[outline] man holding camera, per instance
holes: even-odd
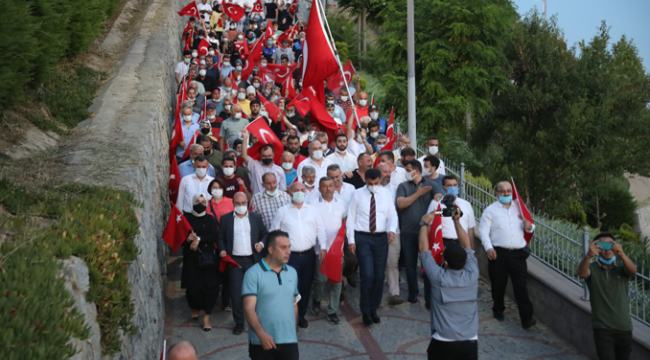
[[[471,204],[469,202],[458,197],[459,190],[457,177],[453,175],[447,175],[442,178],[442,188],[445,194],[452,194],[455,198],[453,204],[461,210],[461,216],[459,220],[463,228],[468,235],[471,249],[474,249],[474,229],[476,225],[474,211]],[[458,238],[452,218],[442,216],[442,225],[443,243],[445,248],[452,243],[458,243]],[[443,200],[439,203],[434,199],[429,206],[427,213],[430,213],[438,209],[438,203],[443,211],[447,206]]]
[[[451,219],[459,242],[445,244],[442,254],[443,260],[441,266],[437,265],[429,248],[428,235],[430,230],[428,225],[432,222],[434,215],[431,211],[422,217],[420,222],[419,243],[419,257],[432,288],[431,297],[431,320],[432,338],[427,351],[429,359],[440,359],[473,360],[478,359],[478,320],[477,297],[479,272],[477,260],[470,246],[470,240],[465,230],[461,224],[461,214],[457,207],[455,214]],[[451,204],[450,209],[455,206]]]
[[[530,233],[534,232],[534,225],[522,217],[520,209],[512,204],[512,185],[505,180],[496,184],[496,193],[498,200],[486,208],[481,217],[479,228],[479,234],[488,258],[488,268],[493,300],[493,317],[499,321],[504,321],[504,299],[508,276],[511,279],[523,329],[528,329],[537,323],[533,316],[533,307],[528,295],[527,284],[527,265],[526,261],[530,252],[524,237],[524,231]]]
[[[601,360],[626,360],[630,358],[633,327],[629,311],[628,297],[630,277],[635,276],[637,270],[635,265],[624,252],[621,245],[615,242],[613,234],[602,232],[596,236],[591,244],[587,253],[579,265],[578,275],[585,280],[590,292],[590,300],[592,311],[592,323],[597,356]],[[592,259],[598,255],[597,260],[592,263]],[[622,261],[617,263],[617,257]]]

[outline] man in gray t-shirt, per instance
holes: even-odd
[[[458,243],[452,243],[443,249],[441,265],[438,265],[432,254],[432,249],[439,249],[442,245],[441,239],[430,248],[428,237],[429,231],[438,231],[428,227],[434,217],[433,212],[422,216],[420,224],[419,242],[420,260],[431,285],[431,321],[432,337],[428,350],[428,359],[464,359],[471,360],[478,359],[478,321],[477,298],[479,270],[477,260],[470,246],[469,237],[460,223],[460,213],[453,217],[453,221],[458,237]]]
[[[231,117],[222,122],[220,132],[220,143],[221,149],[225,149],[225,142],[227,142],[229,148],[234,148],[234,141],[241,138],[241,130],[250,123],[245,117],[239,104],[234,104],[232,109]]]
[[[293,51],[289,46],[289,43],[287,39],[284,39],[281,44],[282,47],[278,49],[273,53],[272,58],[274,64],[281,64],[281,59],[282,55],[287,55],[289,60],[289,65],[293,64],[295,61]]]

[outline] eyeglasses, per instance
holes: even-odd
[[[508,195],[513,193],[512,190],[497,190],[496,193],[499,194]]]

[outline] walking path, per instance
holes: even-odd
[[[342,320],[338,326],[327,322],[324,305],[319,316],[314,316],[309,309],[307,316],[309,327],[298,332],[301,359],[316,360],[329,360],[342,359],[405,360],[426,359],[426,351],[430,338],[430,314],[424,307],[422,296],[418,304],[405,303],[398,306],[383,305],[378,312],[382,323],[368,328],[363,325],[358,307],[359,291],[348,286],[346,290],[346,300],[341,304],[338,316]],[[554,359],[569,360],[588,359],[584,355],[556,335],[544,325],[540,323],[530,330],[522,330],[518,318],[516,304],[506,298],[505,322],[499,322],[492,317],[490,289],[488,284],[481,281],[478,305],[479,313],[479,358],[500,360],[515,359]],[[248,359],[248,326],[242,335],[236,336],[231,333],[234,324],[231,313],[222,311],[218,303],[211,317],[213,328],[210,332],[201,331],[202,322],[192,321],[184,292],[180,287],[181,257],[171,256],[168,263],[168,281],[166,303],[165,339],[172,343],[181,340],[190,340],[196,347],[200,359]],[[401,295],[405,297],[406,285],[404,281]]]

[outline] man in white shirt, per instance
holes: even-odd
[[[316,179],[316,170],[311,166],[304,166],[301,171],[301,175],[300,179],[306,188],[305,202],[308,203],[313,198],[320,196],[319,192],[316,185],[317,184]]]
[[[481,217],[479,228],[479,236],[487,253],[489,275],[491,283],[493,302],[493,316],[500,321],[504,321],[504,295],[509,275],[512,283],[522,325],[526,329],[537,323],[533,317],[533,307],[528,295],[527,286],[527,267],[526,260],[529,255],[530,251],[524,238],[524,232],[533,233],[534,225],[522,217],[519,207],[512,204],[512,188],[510,182],[502,181],[497,184],[496,189],[497,201],[486,208]]]
[[[335,139],[335,152],[328,156],[327,159],[333,164],[338,164],[342,172],[351,172],[358,167],[357,163],[357,159],[354,155],[350,154],[347,150],[348,144],[348,140],[346,134],[338,134]]]
[[[334,196],[344,201],[346,211],[348,208],[354,192],[356,190],[354,186],[348,183],[342,181],[342,171],[338,164],[333,164],[327,167],[327,177],[333,178],[334,186]]]
[[[266,227],[270,228],[274,216],[279,208],[288,204],[291,202],[291,198],[285,191],[279,191],[277,179],[274,173],[270,172],[262,175],[263,184],[266,190],[257,194],[252,199],[250,205],[253,211],[260,214]]]
[[[183,59],[181,62],[177,63],[175,70],[175,75],[177,84],[181,84],[180,83],[184,76],[188,73],[189,69],[189,67],[192,57],[192,51],[190,50],[184,50],[183,53]]]
[[[440,160],[440,164],[436,170],[436,172],[442,175],[446,175],[444,163],[442,159],[440,159],[439,146],[439,142],[438,138],[434,137],[427,138],[426,147],[428,153],[418,159],[424,167],[424,158],[428,156],[435,156]]]
[[[396,187],[402,182],[406,181],[406,175],[405,177],[406,172],[404,168],[400,168],[395,165],[395,160],[394,153],[390,150],[384,150],[379,153],[379,158],[381,163],[385,163],[389,166],[391,173],[390,180],[392,185]]]
[[[360,307],[363,323],[367,326],[381,322],[377,314],[377,310],[381,302],[389,244],[394,241],[398,220],[391,194],[379,185],[381,174],[378,169],[368,169],[365,174],[366,186],[356,190],[349,207],[346,228],[350,251],[356,255],[359,263],[361,281],[360,290]]]
[[[278,182],[278,188],[282,191],[286,191],[286,180],[284,170],[279,166],[273,163],[275,148],[270,145],[265,145],[259,149],[261,161],[256,160],[248,156],[249,133],[245,127],[241,132],[242,134],[242,150],[241,157],[245,167],[250,171],[251,182],[253,193],[254,195],[265,190],[262,184],[262,175],[268,172],[272,172],[276,174],[276,178]]]
[[[324,225],[327,238],[327,251],[329,251],[342,225],[343,220],[347,215],[347,208],[343,201],[334,197],[334,181],[328,177],[322,177],[319,183],[319,196],[313,198],[309,201],[309,205],[313,206],[320,217]],[[338,324],[340,321],[336,314],[338,310],[339,300],[341,292],[342,282],[332,284],[328,284],[328,278],[319,271],[322,262],[321,258],[316,260],[315,273],[312,295],[312,310],[317,316],[320,312],[321,300],[325,298],[325,289],[327,287],[329,303],[327,309],[327,319],[334,324]]]
[[[296,182],[290,186],[289,193],[292,197],[291,203],[278,209],[271,226],[271,230],[281,230],[287,232],[291,241],[291,256],[288,264],[295,268],[298,274],[298,285],[299,293],[303,295],[298,304],[298,327],[307,328],[309,324],[305,318],[314,274],[316,245],[319,245],[319,258],[322,259],[326,255],[327,249],[325,228],[321,218],[313,207],[304,203],[306,193],[304,184]]]
[[[180,183],[178,192],[177,205],[186,215],[192,212],[193,207],[192,200],[193,196],[197,193],[205,193],[208,201],[212,198],[208,190],[208,185],[214,178],[207,175],[207,172],[210,164],[204,155],[198,155],[194,160],[194,173],[183,177]]]
[[[401,158],[401,151],[403,148],[410,147],[410,138],[406,135],[402,135],[400,136],[399,147],[394,152],[396,160]]]
[[[303,161],[298,165],[297,170],[298,174],[303,174],[302,169],[306,166],[312,166],[315,170],[315,177],[314,188],[315,190],[315,185],[319,183],[320,178],[326,176],[326,169],[331,163],[329,159],[323,157],[322,143],[317,140],[313,140],[309,145],[309,153],[310,157]],[[303,182],[302,177],[297,181]]]
[[[212,12],[212,6],[206,1],[208,0],[202,0],[200,4],[197,5],[199,12],[203,17],[206,24],[209,24]]]
[[[460,224],[468,235],[471,248],[474,249],[474,229],[476,225],[474,211],[472,205],[467,201],[457,196],[459,192],[457,177],[453,175],[447,175],[442,178],[442,188],[444,193],[456,196],[455,205],[458,206],[462,213],[462,215],[459,219]],[[458,236],[455,230],[454,222],[451,217],[442,217],[442,227],[443,243],[445,247],[451,243],[458,243]],[[447,207],[434,199],[431,203],[426,213],[430,213],[437,210],[439,204],[440,204],[441,210]]]
[[[388,279],[388,288],[390,296],[388,300],[389,305],[397,305],[402,304],[405,300],[400,297],[399,278],[399,269],[398,265],[400,256],[401,248],[400,230],[398,225],[396,231],[394,241],[389,244],[388,248],[387,265],[386,272]],[[377,165],[376,169],[381,172],[381,176],[380,185],[390,193],[392,197],[392,202],[394,205],[396,198],[397,186],[391,184],[391,178],[392,172],[389,164],[385,162],[382,162]]]

